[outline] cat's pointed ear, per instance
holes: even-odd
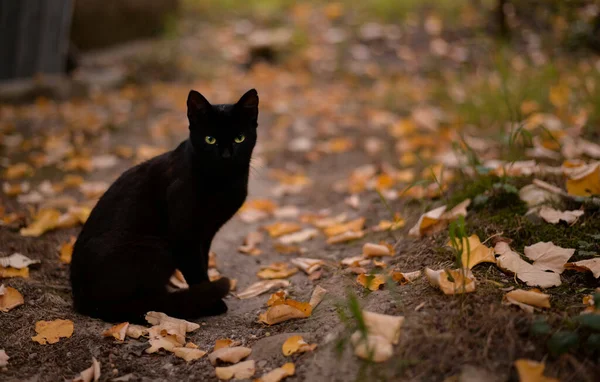
[[[187,101],[187,115],[190,123],[199,119],[197,118],[207,114],[212,107],[208,100],[200,93],[194,90],[190,90]]]
[[[236,106],[240,112],[244,114],[248,118],[256,122],[258,115],[258,109],[259,99],[257,91],[255,89],[251,89],[244,94],[239,100],[236,104]]]

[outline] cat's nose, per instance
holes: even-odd
[[[222,158],[226,159],[231,158],[231,153],[230,149],[226,148],[225,147],[221,154],[222,156]]]

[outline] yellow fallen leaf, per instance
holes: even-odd
[[[3,192],[4,192],[6,196],[12,197],[17,196],[21,194],[27,193],[30,189],[30,185],[29,182],[23,182],[16,184],[10,184],[6,182],[4,183],[3,184]]]
[[[291,260],[291,263],[299,268],[308,275],[309,275],[318,270],[326,263],[320,259],[315,259],[298,257]]]
[[[391,271],[390,275],[394,281],[402,285],[408,284],[408,283],[412,282],[420,277],[422,273],[421,271],[405,272],[395,271]]]
[[[79,187],[83,182],[84,184],[84,179],[82,176],[76,175],[69,174],[65,175],[62,182],[64,187],[67,188],[75,188]]]
[[[300,224],[292,222],[277,222],[263,227],[269,234],[272,237],[276,238],[285,235],[294,233],[299,231],[303,228]]]
[[[329,154],[336,153],[342,153],[347,151],[354,147],[354,142],[352,139],[345,137],[336,137],[338,138],[333,138],[327,141],[320,143],[318,147],[319,151]]]
[[[175,348],[182,347],[185,343],[185,339],[182,341],[178,339],[176,335],[167,333],[163,331],[161,327],[157,325],[152,327],[148,330],[149,340],[148,342],[151,346],[144,351],[149,354],[158,352],[161,348],[172,353]]]
[[[244,240],[244,244],[237,248],[239,252],[253,256],[258,256],[263,252],[257,247],[263,240],[264,236],[261,232],[254,231],[249,233]]]
[[[351,267],[360,267],[369,265],[371,262],[371,260],[361,255],[362,256],[355,256],[349,257],[342,259],[340,263],[344,266]]]
[[[433,270],[429,268],[425,268],[425,273],[431,285],[439,287],[445,294],[449,295],[475,292],[475,279],[470,270],[466,269],[460,270],[461,269],[451,270],[444,269],[440,270]]]
[[[383,362],[392,357],[393,353],[393,347],[391,343],[381,336],[369,334],[365,336],[361,332],[357,331],[351,335],[351,342],[354,347],[354,354],[359,357],[376,363]]]
[[[223,348],[237,346],[239,346],[239,342],[231,339],[219,339],[215,341],[215,346],[214,344],[213,352]]]
[[[262,279],[280,279],[289,277],[294,274],[297,273],[298,269],[294,267],[292,267],[287,263],[278,262],[270,265],[261,269],[257,274],[258,277]]]
[[[241,299],[245,299],[258,296],[259,295],[267,292],[272,289],[277,288],[284,288],[289,286],[290,282],[287,280],[264,280],[255,283],[251,285],[243,291],[236,295]]]
[[[59,211],[54,209],[41,209],[36,215],[33,222],[27,227],[21,229],[19,233],[23,236],[39,237],[44,233],[51,230],[55,228],[58,222],[61,215]]]
[[[70,264],[71,262],[72,255],[73,251],[73,247],[76,241],[76,237],[75,236],[71,236],[69,241],[64,243],[60,246],[60,261],[66,264]]]
[[[140,337],[148,334],[149,333],[149,329],[143,326],[139,325],[129,324],[126,331],[126,336],[136,339],[140,338]]]
[[[307,228],[300,231],[286,235],[282,236],[278,239],[279,243],[285,245],[295,244],[309,240],[319,235],[318,230],[311,228]]]
[[[160,325],[166,322],[175,324],[179,325],[180,324],[184,324],[186,332],[191,332],[197,330],[201,325],[184,320],[175,318],[168,316],[164,313],[160,312],[150,311],[145,316],[146,321],[153,325]]]
[[[575,223],[585,212],[582,210],[564,211],[560,211],[547,206],[543,206],[538,212],[539,216],[547,222],[553,224],[558,224],[561,220],[569,224]]]
[[[271,325],[292,319],[299,318],[305,318],[310,316],[312,312],[312,306],[308,303],[304,303],[289,299],[277,299],[267,310],[267,311],[259,315],[259,321],[268,325]]]
[[[88,199],[96,199],[102,196],[106,192],[110,185],[109,183],[102,181],[97,181],[93,182],[86,182],[82,183],[79,187],[80,192]]]
[[[366,332],[356,331],[351,337],[351,341],[354,347],[355,354],[361,358],[365,359],[369,359],[375,362],[382,362],[390,358],[393,354],[393,345],[398,344],[401,332],[401,328],[404,321],[404,316],[394,316],[376,313],[363,310],[362,315],[366,328]]]
[[[24,299],[22,295],[19,291],[14,288],[5,286],[2,284],[0,284],[0,312],[7,312],[16,307],[24,304]]]
[[[101,375],[101,364],[93,357],[91,367],[81,372],[79,376],[74,379],[73,382],[93,382],[91,381],[97,382]]]
[[[286,290],[281,290],[277,292],[276,292],[271,295],[266,303],[267,306],[272,306],[278,303],[284,302],[288,294]]]
[[[578,167],[576,170],[568,174],[566,184],[568,194],[576,196],[587,196],[600,194],[600,162],[590,164]]]
[[[21,162],[10,166],[5,170],[4,174],[4,178],[11,180],[31,176],[35,173],[33,167],[26,163]]]
[[[461,263],[463,267],[471,269],[478,264],[484,262],[496,263],[493,249],[486,246],[482,243],[477,235],[472,235],[467,238],[462,238],[462,242]],[[452,241],[448,241],[447,245],[452,247]]]
[[[564,271],[564,266],[568,260],[574,253],[576,249],[563,248],[555,245],[551,242],[537,242],[539,243],[524,247],[525,256],[534,261],[533,266],[542,270],[549,270],[559,274]]]
[[[382,220],[378,223],[379,224],[371,229],[376,232],[389,231],[394,231],[404,227],[405,225],[405,220],[398,215],[397,214],[394,221],[384,220]]]
[[[233,347],[223,347],[216,350],[209,354],[208,358],[212,365],[217,365],[218,361],[230,363],[234,364],[239,362],[251,354],[252,350],[249,348],[241,346],[235,346]]]
[[[365,274],[359,274],[356,280],[359,284],[366,288],[370,289],[371,291],[375,291],[380,289],[384,286],[386,281],[384,276],[380,274],[373,274],[369,275]]]
[[[261,377],[255,380],[254,382],[279,382],[286,378],[295,374],[295,367],[293,363],[285,363],[282,367],[276,368],[265,374]]]
[[[250,378],[254,375],[255,371],[255,360],[249,360],[231,366],[225,367],[216,367],[215,370],[216,377],[221,380],[240,379],[246,379]]]
[[[335,236],[333,236],[327,239],[327,244],[337,244],[346,242],[359,239],[363,237],[364,237],[365,233],[364,231],[348,231]]]
[[[377,313],[364,310],[362,312],[364,322],[368,332],[372,334],[381,336],[394,345],[398,344],[401,332],[401,328],[405,319],[403,316],[395,316]]]
[[[173,354],[178,357],[183,359],[187,362],[191,362],[191,361],[199,359],[206,355],[206,352],[196,348],[182,347],[178,347],[173,349]]]
[[[549,308],[551,307],[549,299],[550,299],[550,295],[543,293],[536,289],[530,290],[528,291],[520,289],[516,289],[509,292],[503,298],[505,302],[509,304],[513,304],[518,306],[525,311],[529,313],[534,313],[534,307],[543,308]]]
[[[388,256],[392,256],[393,254],[392,250],[387,246],[382,244],[366,243],[363,245],[362,252],[363,256],[369,257]]]
[[[588,271],[592,273],[595,278],[600,278],[600,258],[593,258],[565,264],[565,269],[570,269],[582,272]]]
[[[180,270],[176,269],[175,270],[173,274],[170,278],[169,280],[169,284],[175,288],[180,289],[187,289],[189,288],[189,284],[188,284]]]
[[[312,308],[313,311],[319,304],[320,304],[324,297],[327,292],[327,290],[318,285],[317,285],[313,291],[309,304]]]
[[[102,335],[105,337],[112,337],[118,340],[119,341],[124,341],[128,330],[129,324],[128,322],[124,322],[113,326],[103,332]]]
[[[327,237],[331,238],[349,231],[361,231],[364,227],[365,222],[366,218],[360,218],[353,220],[346,223],[333,224],[325,228],[324,231]]]
[[[442,206],[427,212],[421,216],[416,224],[409,231],[409,236],[416,237],[421,237],[425,235],[431,235],[441,231],[452,221],[457,219],[460,216],[467,216],[467,208],[471,202],[470,198],[460,203],[450,210],[446,212],[447,206]]]
[[[0,279],[5,278],[19,277],[28,278],[29,276],[29,268],[15,269],[17,268],[10,267],[6,267],[0,266]]]
[[[516,252],[512,251],[508,244],[504,242],[498,242],[495,247],[495,253],[500,256],[496,259],[498,267],[504,271],[516,274],[517,278],[524,282],[530,286],[538,286],[544,288],[561,285],[560,275],[553,272],[546,272],[539,268],[535,267],[531,264],[523,260]]]
[[[540,363],[538,362],[526,359],[517,359],[514,363],[516,369],[518,373],[520,382],[559,382],[559,380],[554,378],[544,376],[543,374],[545,367],[544,363]]]
[[[317,346],[317,344],[310,344],[306,343],[301,335],[295,335],[290,337],[283,343],[282,347],[282,351],[284,356],[289,356],[296,353],[301,353],[310,351],[314,350]]]
[[[294,245],[287,245],[279,243],[275,243],[274,242],[273,247],[278,253],[283,254],[301,254],[306,251],[302,247]]]
[[[69,338],[73,334],[74,326],[72,320],[66,320],[59,319],[52,321],[37,321],[35,329],[37,335],[32,337],[32,340],[43,345],[56,343],[62,338]]]

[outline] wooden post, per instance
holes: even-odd
[[[66,60],[69,47],[69,38],[74,0],[0,0],[0,81],[14,79],[31,77],[39,73],[55,74],[64,72],[66,67]]]

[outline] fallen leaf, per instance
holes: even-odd
[[[324,297],[327,292],[327,290],[318,285],[317,285],[313,291],[309,304],[312,308],[313,311],[319,304],[320,304]]]
[[[513,304],[518,306],[525,311],[529,313],[534,313],[534,307],[543,308],[549,308],[551,307],[549,299],[550,299],[550,295],[543,293],[536,289],[530,290],[528,291],[520,289],[516,289],[511,291],[504,295],[504,301],[509,304]]]
[[[566,186],[568,194],[578,196],[587,196],[600,194],[600,162],[596,162],[588,165],[584,165],[576,168],[574,170],[567,174]]]
[[[173,274],[170,278],[169,280],[169,284],[178,289],[187,289],[189,288],[189,284],[188,284],[180,270],[176,269],[175,270]]]
[[[366,329],[366,333],[357,330],[351,337],[351,341],[354,347],[355,354],[361,358],[365,359],[369,359],[375,362],[382,362],[390,358],[393,353],[393,349],[392,345],[398,344],[401,332],[401,328],[404,321],[404,316],[394,316],[376,313],[363,310],[362,314]]]
[[[76,237],[75,236],[71,236],[69,241],[64,243],[60,246],[60,256],[59,260],[64,263],[66,264],[70,264],[71,262],[72,255],[73,251],[73,247],[76,241]]]
[[[240,379],[246,379],[250,378],[254,375],[255,371],[255,360],[248,360],[250,361],[241,362],[237,364],[231,366],[225,367],[216,367],[215,369],[216,377],[221,380]]]
[[[559,382],[559,380],[554,378],[544,376],[543,374],[545,367],[544,363],[540,363],[538,362],[526,359],[517,359],[514,363],[516,369],[518,373],[520,382]]]
[[[360,267],[369,265],[371,262],[371,260],[361,255],[362,256],[355,256],[349,257],[342,259],[340,263],[345,266],[350,267]]]
[[[2,284],[0,284],[0,312],[7,312],[16,307],[24,304],[24,299],[22,295],[19,291],[14,288],[5,286]]]
[[[199,359],[206,355],[206,352],[196,348],[184,347],[178,347],[173,349],[173,354],[178,357],[183,359],[187,362],[191,362],[191,361]]]
[[[239,342],[231,339],[219,339],[215,341],[215,346],[214,344],[213,352],[218,350],[222,348],[237,346],[239,346]]]
[[[36,215],[33,222],[28,226],[20,230],[20,234],[23,236],[38,237],[46,232],[51,230],[55,228],[58,222],[61,215],[59,211],[54,209],[41,209]]]
[[[366,219],[364,218],[360,218],[344,223],[340,223],[331,225],[324,228],[324,232],[326,236],[330,238],[352,231],[358,232],[363,230]]]
[[[249,233],[244,240],[244,245],[237,248],[239,252],[253,256],[259,256],[262,252],[257,246],[263,241],[264,235],[259,232],[255,231]]]
[[[299,268],[308,275],[309,275],[318,270],[326,263],[320,259],[315,259],[298,257],[291,260],[291,263]]]
[[[368,257],[390,256],[394,255],[393,254],[392,250],[386,245],[370,243],[366,243],[363,245],[362,252],[363,256]]]
[[[370,289],[371,291],[375,291],[380,289],[384,286],[386,281],[384,276],[381,274],[369,274],[371,275],[363,274],[359,274],[356,280],[359,284],[366,288]]]
[[[167,316],[166,314],[159,312],[152,311],[147,313],[145,317],[146,321],[153,325],[160,325],[166,322],[171,323],[177,325],[184,324],[186,332],[191,332],[197,330],[201,325],[194,323],[188,321]]]
[[[164,331],[159,325],[151,327],[148,331],[149,338],[148,342],[151,346],[144,351],[149,354],[158,352],[161,349],[171,352],[176,348],[183,346],[185,342],[178,339],[176,335],[169,334]]]
[[[32,340],[43,345],[56,343],[62,338],[69,338],[73,334],[74,326],[72,320],[66,320],[58,319],[53,321],[40,321],[36,322],[35,330],[37,335],[32,337]]]
[[[272,214],[278,206],[272,201],[267,199],[253,199],[245,202],[240,209],[238,213],[241,220],[247,223],[252,223],[265,218]]]
[[[504,271],[515,274],[523,282],[530,286],[538,286],[544,288],[561,285],[560,275],[553,272],[546,272],[523,260],[520,255],[510,249],[509,245],[504,242],[498,242],[495,247],[495,252],[498,256],[496,260],[498,267]]]
[[[273,211],[273,215],[275,218],[282,219],[292,219],[297,218],[300,213],[298,207],[291,205],[287,206],[284,206],[280,207]]]
[[[421,216],[416,224],[409,231],[409,236],[416,237],[421,237],[425,235],[431,235],[441,231],[452,221],[457,219],[460,216],[467,216],[467,208],[471,202],[470,198],[460,203],[450,210],[446,212],[447,206],[442,206],[427,212]]]
[[[265,374],[261,377],[255,380],[254,382],[279,382],[286,378],[295,374],[295,367],[293,363],[286,363],[278,368],[276,368]]]
[[[303,248],[299,246],[291,245],[287,245],[279,243],[275,243],[274,242],[273,247],[278,253],[283,254],[301,254],[307,251]]]
[[[271,302],[271,306],[267,310],[267,311],[259,315],[259,322],[271,325],[292,319],[299,318],[305,318],[310,316],[312,312],[312,306],[308,303],[299,302],[294,300],[277,298]]]
[[[306,241],[318,236],[318,230],[311,228],[307,228],[300,231],[290,234],[282,236],[278,239],[279,243],[286,245],[294,244]]]
[[[148,328],[144,327],[145,326],[130,324],[127,328],[126,332],[126,336],[136,339],[140,338],[140,337],[148,334],[149,332]]]
[[[30,183],[28,182],[23,182],[16,184],[10,184],[4,181],[3,186],[3,192],[4,192],[6,196],[12,197],[29,192],[30,188]]]
[[[258,277],[262,279],[280,279],[289,277],[294,274],[297,273],[298,269],[294,267],[292,267],[287,263],[277,262],[262,268],[257,274]]]
[[[549,270],[561,274],[564,270],[564,266],[568,260],[574,253],[576,249],[569,249],[560,247],[555,245],[551,242],[539,242],[530,246],[525,246],[524,249],[525,256],[534,261],[533,266],[542,270]]]
[[[7,354],[4,349],[0,349],[0,368],[4,367],[8,365],[8,361],[10,357]]]
[[[461,263],[464,268],[472,269],[476,265],[483,262],[495,263],[494,250],[482,244],[478,236],[474,234],[467,238],[462,238],[462,242]],[[448,241],[447,245],[452,247],[452,241]]]
[[[426,267],[425,273],[431,285],[439,287],[445,294],[449,295],[475,292],[475,279],[470,270],[466,269],[446,270],[444,269],[436,271]]]
[[[360,358],[378,363],[383,362],[392,357],[393,353],[393,347],[391,343],[381,336],[368,334],[365,337],[361,332],[357,331],[351,335],[351,342],[354,347],[354,354]]]
[[[347,205],[355,209],[358,209],[360,206],[360,200],[359,195],[355,194],[348,196],[344,201]]]
[[[394,281],[402,285],[404,285],[414,281],[420,277],[422,273],[419,269],[419,271],[407,272],[394,271],[390,272],[390,275]]]
[[[365,233],[364,231],[348,231],[335,236],[333,236],[327,239],[327,244],[337,244],[359,239],[363,237],[364,237]]]
[[[584,272],[588,271],[592,273],[595,278],[600,278],[600,258],[593,258],[565,264],[565,269],[572,269],[577,271]]]
[[[294,233],[299,231],[303,228],[300,224],[292,222],[277,222],[263,227],[268,233],[272,237],[276,238],[285,235]]]
[[[553,224],[558,224],[562,220],[569,224],[575,223],[584,213],[584,210],[561,211],[551,208],[552,207],[543,206],[538,213],[546,222]]]
[[[401,328],[405,318],[402,316],[395,316],[377,313],[364,310],[362,312],[363,316],[363,320],[367,329],[370,334],[381,336],[394,345],[398,344],[401,332]]]
[[[284,288],[289,286],[290,282],[287,280],[264,280],[255,283],[251,285],[243,291],[237,294],[238,299],[245,299],[258,296],[259,295],[267,292],[275,288]]]
[[[0,266],[5,267],[11,267],[17,269],[21,269],[26,268],[30,265],[34,264],[38,264],[42,261],[38,260],[33,260],[19,253],[15,253],[7,257],[0,258]]]
[[[379,224],[371,229],[376,232],[390,231],[394,231],[404,227],[405,225],[405,219],[401,218],[399,214],[397,214],[394,219],[394,221],[384,220],[382,220],[378,223]]]
[[[317,346],[317,344],[310,344],[306,343],[301,335],[295,335],[290,337],[283,343],[282,347],[282,351],[284,356],[289,356],[296,353],[302,353],[314,350]]]
[[[19,277],[28,278],[29,276],[29,269],[27,268],[18,269],[10,267],[7,268],[0,266],[0,279],[5,278]]]
[[[98,381],[101,375],[100,364],[95,358],[93,358],[91,367],[81,372],[79,376],[74,379],[73,382],[89,382],[94,381],[94,382]]]
[[[234,364],[239,362],[251,354],[252,349],[246,347],[240,346],[236,346],[234,347],[223,347],[216,350],[209,354],[208,358],[212,365],[216,365],[218,361],[220,361]]]
[[[27,176],[28,177],[33,175],[34,171],[33,167],[26,163],[18,163],[10,166],[5,170],[4,174],[4,178],[10,180],[22,178]]]
[[[549,191],[534,184],[529,185],[525,186],[519,191],[519,195],[520,199],[526,203],[530,208],[537,206],[541,204],[546,203],[558,202],[560,199],[557,194]]]
[[[113,326],[102,333],[103,337],[112,337],[118,340],[119,341],[124,341],[128,330],[129,324],[128,322],[124,322]]]

